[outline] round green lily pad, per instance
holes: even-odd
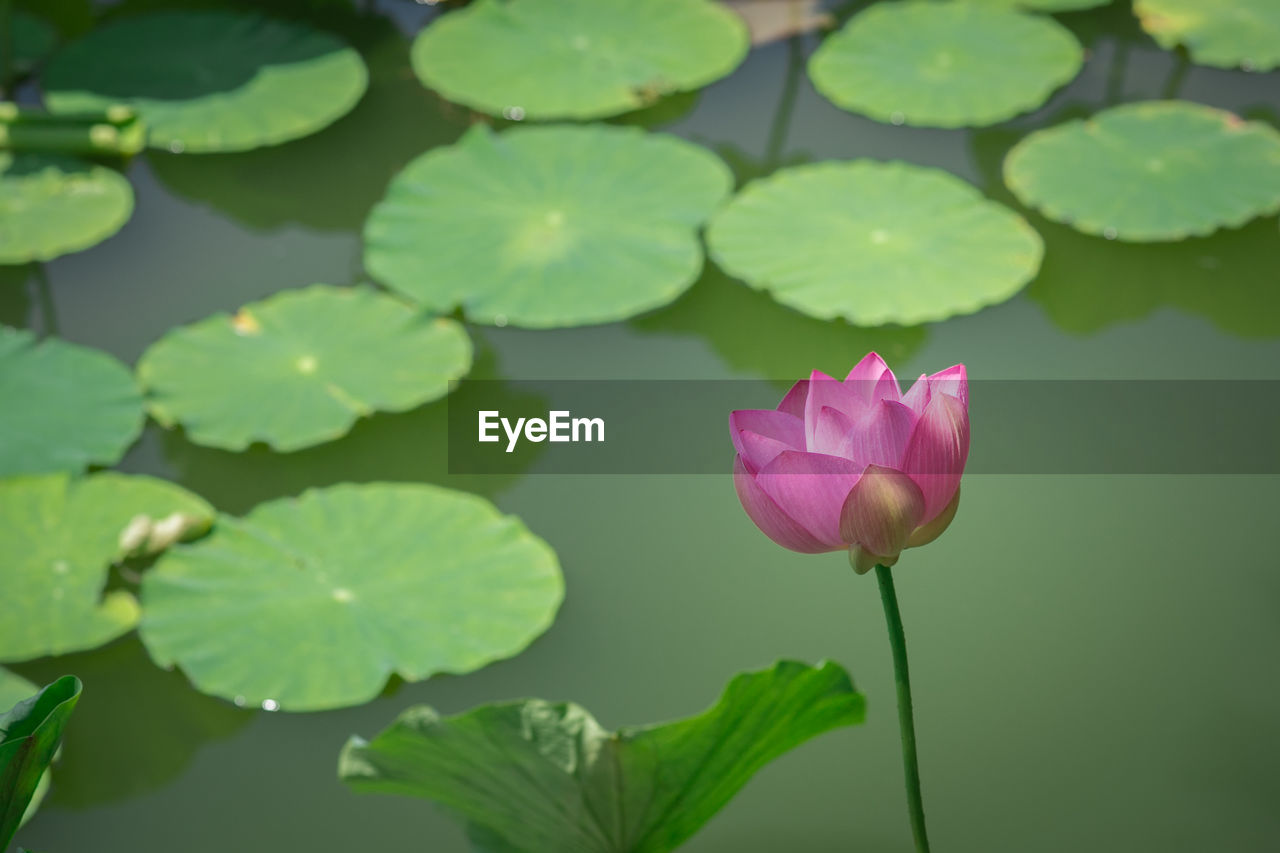
[[[1053,91],[1073,78],[1082,66],[1083,50],[1070,32],[1051,19],[1007,9],[959,3],[909,2],[876,4],[850,20],[842,30],[825,40],[809,62],[809,74],[817,90],[839,107],[895,124],[943,127],[979,126],[996,123],[1042,105]]]
[[[447,311],[461,305],[469,320],[541,328],[611,322],[671,302],[696,279],[703,260],[696,230],[727,195],[733,181],[726,165],[708,150],[667,135],[646,133],[635,127],[592,126],[521,127],[498,135],[478,124],[454,146],[433,150],[412,161],[392,182],[385,197],[374,209],[365,227],[365,267],[373,277],[434,310]]]
[[[1227,68],[1243,67],[1247,70],[1266,71],[1280,66],[1280,3],[1275,0],[1134,0],[1134,10],[1144,30],[1167,50],[1185,44],[1194,62],[1199,64]]]
[[[17,661],[93,648],[126,633],[136,625],[140,613],[136,599],[125,589],[104,590],[110,564],[131,554],[154,553],[179,540],[205,532],[215,511],[200,498],[174,485],[156,479],[107,472],[76,480],[63,473],[0,479],[0,615],[0,661]]]
[[[259,440],[280,451],[296,450],[343,436],[359,418],[381,411],[404,411],[448,394],[450,382],[464,376],[471,364],[471,345],[464,330],[455,320],[429,316],[396,299],[366,287],[344,288],[318,285],[284,292],[241,308],[235,315],[219,314],[168,333],[145,352],[138,365],[138,376],[147,393],[147,404],[154,418],[166,426],[181,424],[192,442],[238,451]]]
[[[1135,242],[1174,240],[1241,225],[1255,217],[1280,210],[1280,132],[1260,122],[1247,122],[1232,113],[1189,102],[1160,101],[1130,104],[1108,109],[1088,119],[1071,121],[1030,134],[1011,150],[1003,166],[1005,182],[1023,204],[1039,209],[1045,216],[1086,233]]]
[[[93,246],[117,232],[130,217],[133,207],[133,192],[127,180],[113,169],[60,155],[0,152],[0,264],[20,264],[32,261],[47,261],[64,254]]]
[[[350,110],[364,93],[368,75],[358,53],[333,35],[297,24],[250,14],[216,11],[153,13],[124,18],[94,31],[55,54],[44,71],[43,82],[47,105],[55,112],[88,112],[123,103],[134,107],[146,122],[150,146],[192,152],[245,150],[302,137],[323,128]]]
[[[61,471],[77,473],[92,465],[108,466],[116,463],[141,432],[144,418],[141,396],[127,367],[106,353],[52,338],[39,342],[31,332],[0,327],[0,476]]]
[[[413,681],[438,673],[464,673],[520,652],[550,625],[563,596],[563,581],[554,552],[514,517],[502,515],[482,498],[433,486],[381,484],[332,486],[260,505],[242,519],[221,518],[212,534],[200,542],[170,551],[144,576],[142,637],[153,658],[162,666],[179,664],[199,690],[244,704],[295,711],[330,709],[362,703],[375,697],[393,672]]]
[[[41,18],[22,11],[14,11],[11,18],[11,32],[10,39],[0,38],[0,67],[8,67],[17,74],[26,74],[53,49],[57,41],[57,33],[53,26]],[[11,38],[13,55],[9,66],[4,65],[4,58]]]
[[[713,219],[707,231],[710,254],[723,269],[755,288],[769,291],[778,301],[819,319],[842,317],[858,325],[915,324],[971,312],[1010,298],[1036,274],[1043,252],[1040,237],[1020,216],[981,195],[975,187],[943,171],[902,163],[858,160],[796,166],[751,183]]]
[[[480,0],[463,9],[441,17],[418,36],[412,51],[413,67],[425,84],[448,99],[491,114],[518,119],[589,119],[640,109],[667,93],[697,89],[732,72],[750,50],[746,22],[719,3],[702,0]]]

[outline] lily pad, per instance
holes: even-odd
[[[280,451],[291,451],[342,437],[358,419],[379,411],[405,411],[447,394],[450,382],[464,376],[471,364],[471,345],[464,330],[455,320],[428,316],[398,300],[365,287],[345,288],[316,285],[304,289],[283,292],[241,308],[235,315],[219,314],[167,334],[143,354],[137,369],[152,415],[165,426],[181,424],[193,442],[238,451],[259,440]]]
[[[969,4],[908,1],[875,5],[851,19],[842,30],[824,41],[809,63],[809,74],[818,91],[838,106],[889,123],[952,128],[993,124],[1042,105],[1053,91],[1076,76],[1082,64],[1083,50],[1070,32],[1047,17],[1025,14],[1017,11]]]
[[[1227,68],[1243,67],[1247,70],[1266,71],[1280,66],[1280,4],[1273,0],[1135,0],[1134,9],[1143,29],[1167,50],[1185,44],[1194,62],[1199,64]]]
[[[448,311],[460,305],[472,321],[540,328],[610,322],[668,303],[695,281],[703,261],[696,230],[728,194],[733,180],[725,163],[703,148],[664,134],[648,134],[634,127],[591,126],[524,127],[498,135],[481,125],[470,130],[457,145],[424,153],[397,176],[365,226],[365,265],[372,276],[433,310]]]
[[[1088,119],[1071,121],[1032,133],[1013,148],[1004,163],[1005,182],[1022,203],[1082,232],[1135,242],[1178,240],[1191,235],[1206,235],[1219,228],[1239,226],[1253,218],[1280,210],[1280,132],[1260,122],[1246,121],[1228,112],[1189,102],[1159,101],[1124,105],[1103,111]]]
[[[150,146],[192,152],[245,150],[306,136],[330,124],[354,107],[366,88],[367,72],[357,52],[334,36],[299,24],[248,14],[219,11],[191,11],[137,15],[108,24],[56,53],[42,75],[46,102],[54,112],[93,112],[121,102],[135,108],[147,123]]]
[[[700,88],[732,72],[750,49],[745,22],[723,6],[706,0],[541,0],[480,0],[463,9],[441,17],[419,35],[412,49],[413,68],[426,85],[452,101],[507,118],[552,119],[596,119],[641,108],[662,95]]]
[[[263,231],[298,225],[311,229],[358,232],[392,176],[425,150],[455,142],[466,128],[469,112],[450,106],[422,87],[409,71],[408,41],[388,18],[377,16],[349,20],[343,32],[360,46],[371,77],[367,93],[352,111],[322,131],[291,143],[243,152],[191,156],[152,150],[147,159],[151,170],[169,191],[209,206],[251,228]]]
[[[866,705],[843,669],[829,662],[816,667],[786,660],[769,669],[736,676],[714,707],[694,717],[659,725],[607,731],[581,705],[532,700],[486,705],[448,718],[425,706],[413,707],[370,743],[355,737],[343,748],[338,775],[357,792],[400,794],[434,799],[479,827],[483,836],[511,853],[666,853],[690,838],[765,764],[824,731],[863,722]]]
[[[328,709],[363,703],[375,697],[393,673],[414,681],[439,673],[464,673],[518,653],[550,626],[563,595],[563,581],[554,552],[513,516],[504,516],[482,498],[427,485],[343,484],[260,505],[242,519],[223,517],[206,540],[167,553],[143,579],[144,618],[139,632],[151,655],[161,666],[180,665],[198,689],[243,704],[299,711]]]
[[[57,41],[57,33],[53,26],[41,18],[21,11],[14,11],[11,18],[11,33],[8,39],[0,37],[0,67],[5,67],[4,55],[11,41],[14,52],[9,67],[18,75],[29,73],[37,63],[53,49]]]
[[[32,261],[46,261],[67,253],[88,248],[115,234],[130,217],[133,207],[133,192],[127,180],[113,169],[60,155],[0,151],[0,264],[20,264]]]
[[[780,302],[822,320],[840,317],[864,326],[892,323],[910,325],[972,312],[1010,298],[1034,276],[1042,257],[1042,241],[1026,222],[1010,210],[983,197],[973,186],[943,171],[901,163],[857,160],[845,162],[826,162],[788,168],[750,184],[712,220],[708,230],[709,251],[720,266],[757,289],[767,290]]]
[[[62,474],[16,477],[0,481],[0,604],[0,661],[18,661],[96,647],[134,628],[140,615],[137,600],[127,591],[119,588],[104,592],[110,564],[132,554],[157,551],[179,539],[201,534],[207,529],[215,511],[202,500],[174,485],[149,477],[104,473],[77,480]]]
[[[128,369],[108,354],[53,338],[38,342],[30,331],[0,327],[0,430],[0,476],[61,471],[79,473],[91,465],[111,465],[117,462],[141,432],[144,418],[141,396]]]

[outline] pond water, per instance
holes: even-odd
[[[691,852],[909,850],[889,652],[874,580],[853,575],[841,554],[806,558],[771,545],[744,516],[726,476],[448,476],[441,401],[409,414],[375,416],[338,442],[294,454],[216,452],[151,425],[120,467],[172,479],[233,513],[316,484],[415,479],[479,491],[552,543],[563,562],[568,595],[556,624],[523,655],[472,674],[397,685],[365,707],[309,715],[245,711],[193,691],[180,674],[157,670],[133,635],[97,651],[13,666],[32,681],[76,672],[86,685],[48,801],[17,840],[36,851],[427,850],[442,853],[471,850],[462,828],[426,801],[353,795],[335,778],[336,755],[349,734],[373,735],[409,704],[428,703],[450,714],[487,701],[529,696],[579,701],[609,727],[687,716],[711,704],[732,674],[783,658],[840,661],[869,699],[868,724],[823,735],[767,767],[684,848]],[[927,810],[937,851],[1264,851],[1280,845],[1280,685],[1274,677],[1280,631],[1276,476],[983,475],[967,475],[958,520],[938,543],[905,556],[896,572],[910,640]],[[964,361],[974,379],[1280,379],[1280,229],[1274,216],[1203,240],[1137,247],[1080,235],[1027,213],[1047,242],[1043,272],[1024,292],[1003,305],[926,327],[865,330],[807,319],[711,270],[677,303],[625,323],[551,332],[471,326],[479,378],[598,378],[789,379],[815,368],[840,372],[873,347],[906,377]],[[45,266],[46,281],[0,286],[0,322],[45,329],[131,362],[167,329],[287,288],[359,280],[360,224],[392,173],[418,152],[456,139],[469,115],[438,103],[410,74],[407,38],[432,12],[389,0],[376,8],[400,25],[371,22],[360,37],[375,78],[358,111],[315,137],[252,155],[140,156],[129,167],[138,209],[118,237]],[[768,45],[661,128],[718,150],[743,177],[803,159],[898,158],[951,171],[1012,206],[998,172],[1006,149],[1030,129],[1119,102],[1174,95],[1275,122],[1280,115],[1280,77],[1183,66],[1139,34],[1124,3],[1114,8],[1062,17],[1090,50],[1084,73],[1037,112],[991,130],[946,131],[887,126],[835,109],[800,74],[787,97],[788,67],[810,41]]]

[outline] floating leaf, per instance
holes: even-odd
[[[1243,67],[1247,70],[1266,71],[1280,66],[1280,4],[1273,0],[1135,0],[1133,5],[1143,29],[1167,50],[1185,44],[1194,63],[1225,68]]]
[[[435,800],[477,825],[510,853],[666,853],[692,836],[766,763],[822,732],[864,721],[865,704],[843,669],[829,662],[816,667],[784,660],[769,669],[736,676],[713,709],[673,723],[608,731],[578,704],[528,700],[484,706],[447,718],[426,706],[413,707],[370,743],[354,737],[342,751],[338,775],[356,791],[417,796]]]
[[[0,850],[6,849],[14,834],[24,820],[33,797],[40,786],[61,742],[64,729],[76,705],[82,689],[79,680],[72,676],[64,676],[46,687],[33,697],[23,700],[0,716]]]
[[[56,29],[42,18],[19,11],[14,11],[11,18],[11,30],[7,38],[0,36],[0,68],[9,68],[18,75],[29,73],[36,64],[53,49],[57,40]],[[13,53],[11,61],[6,65],[5,54],[11,42]]]
[[[471,364],[471,345],[461,325],[450,319],[426,315],[396,299],[366,287],[344,288],[318,285],[280,293],[241,308],[233,317],[222,313],[168,333],[142,355],[137,376],[147,392],[150,411],[163,425],[181,424],[194,442],[238,451],[259,440],[280,451],[290,451],[329,441],[346,434],[358,419],[378,411],[404,411],[447,394],[450,382],[464,376]]]
[[[1039,209],[1047,217],[1086,233],[1135,242],[1177,240],[1192,235],[1206,235],[1223,226],[1238,226],[1255,217],[1280,210],[1280,132],[1260,122],[1246,122],[1232,113],[1193,103],[1170,101],[1129,104],[1102,111],[1090,119],[1074,120],[1030,134],[1011,150],[1004,164],[1005,182],[1023,204]]]
[[[254,229],[273,229],[298,224],[313,229],[358,231],[392,176],[421,151],[455,142],[465,128],[467,111],[452,108],[426,89],[409,73],[408,42],[388,18],[359,17],[342,30],[360,47],[371,76],[368,91],[352,111],[322,131],[291,143],[243,152],[190,156],[153,150],[148,157],[149,166],[165,187],[184,197],[202,202]]]
[[[728,193],[732,179],[725,164],[705,149],[667,135],[647,134],[634,127],[570,126],[518,128],[499,135],[477,125],[457,145],[424,153],[394,179],[384,200],[374,210],[365,228],[365,264],[371,275],[434,310],[449,311],[460,304],[471,321],[542,328],[609,322],[670,302],[696,279],[703,260],[696,230]]]
[[[1042,243],[1034,231],[1015,213],[983,197],[974,187],[945,172],[902,163],[859,160],[790,167],[749,185],[711,221],[708,231],[709,250],[721,268],[758,289],[768,290],[779,302],[821,319],[840,317],[864,326],[894,323],[909,325],[969,313],[1010,298],[1035,275],[1042,253]]]
[[[154,13],[125,18],[106,25],[58,52],[46,67],[43,83],[49,109],[59,112],[92,112],[120,102],[135,107],[148,125],[150,145],[176,151],[239,151],[299,138],[319,130],[349,111],[364,93],[368,75],[357,52],[332,35],[299,24],[269,19],[258,15],[216,11]]]
[[[0,150],[0,264],[20,264],[35,260],[43,261],[93,246],[117,232],[129,218],[133,208],[133,193],[128,181],[115,170],[60,155],[29,153],[16,154]]]
[[[163,666],[178,663],[200,690],[242,703],[301,711],[344,707],[373,699],[393,672],[413,681],[441,672],[464,673],[518,653],[551,624],[564,592],[555,553],[514,517],[500,515],[487,500],[427,485],[349,484],[305,492],[301,497],[263,503],[242,519],[223,517],[206,540],[167,553],[143,579],[144,617],[140,633],[153,658]]]
[[[141,396],[128,369],[104,352],[49,338],[39,343],[30,331],[0,327],[0,430],[0,476],[58,471],[79,472],[91,465],[111,465],[118,461],[140,433],[144,418]]]
[[[641,108],[662,95],[699,88],[730,73],[744,59],[750,44],[745,22],[724,7],[706,0],[573,0],[480,0],[463,9],[441,17],[419,35],[412,51],[414,69],[425,84],[448,99],[496,115],[519,119],[598,118]]]
[[[0,613],[0,661],[16,661],[96,647],[134,628],[139,616],[137,600],[123,589],[104,591],[110,564],[131,554],[157,549],[175,540],[198,535],[207,529],[215,511],[199,498],[174,485],[149,477],[104,473],[76,480],[62,474],[18,477],[0,480]]]
[[[823,10],[821,0],[723,0],[725,5],[741,16],[747,23],[753,45],[761,45],[833,26],[835,20],[832,15]]]
[[[958,3],[910,2],[877,4],[852,18],[843,29],[823,42],[810,61],[809,74],[819,92],[840,107],[894,124],[946,127],[980,126],[999,122],[1042,105],[1054,90],[1072,79],[1079,71],[1084,53],[1070,32],[1050,19],[1011,10]]]

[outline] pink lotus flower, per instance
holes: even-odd
[[[962,364],[920,379],[903,395],[890,368],[873,352],[860,361],[842,382],[817,371],[794,385],[775,410],[735,410],[730,417],[731,436],[737,452],[734,463],[735,485],[742,505],[754,523],[777,544],[805,554],[849,549],[851,565],[861,574],[877,564],[892,566],[904,548],[926,544],[939,536],[950,523],[958,507],[960,479],[970,450],[966,369]]]

